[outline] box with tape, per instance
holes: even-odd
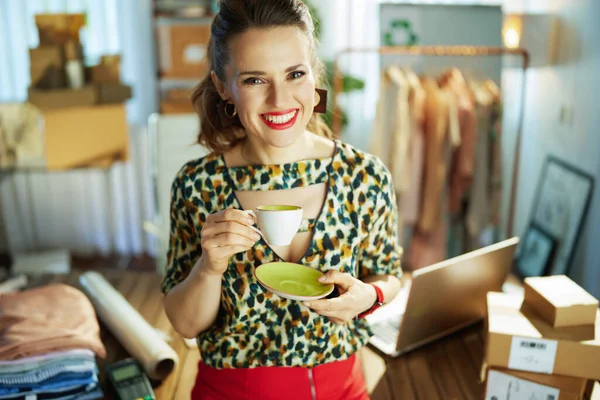
[[[590,379],[600,379],[600,318],[597,318],[593,333],[587,326],[579,327],[557,328],[553,327],[523,304],[523,297],[518,295],[491,292],[487,293],[487,315],[486,322],[487,330],[485,352],[486,362],[491,367],[501,367],[532,372],[580,377]]]
[[[560,327],[586,325],[594,325],[596,321],[596,314],[599,305],[599,301],[568,277],[564,275],[555,275],[557,276],[534,277],[524,279],[524,302],[549,323],[555,327]]]

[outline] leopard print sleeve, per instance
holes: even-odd
[[[391,173],[379,162],[374,169],[378,175],[375,181],[377,197],[371,218],[371,225],[368,236],[360,243],[358,263],[358,274],[360,279],[373,275],[393,275],[399,278],[402,277],[401,261],[402,249],[399,244],[398,235],[398,213],[395,193],[392,186]]]
[[[193,220],[190,214],[190,204],[186,198],[186,194],[189,190],[186,189],[185,169],[182,169],[177,175],[172,185],[171,192],[170,231],[170,235],[167,259],[166,273],[161,286],[161,290],[166,293],[170,290],[177,284],[186,278],[194,264],[201,254],[200,236],[198,234]]]

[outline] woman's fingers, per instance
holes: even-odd
[[[217,259],[224,258],[228,258],[235,254],[246,251],[251,247],[245,246],[225,246],[223,247],[219,247],[211,249],[211,256]]]
[[[226,209],[214,214],[209,215],[207,218],[207,223],[213,222],[217,223],[218,222],[234,221],[244,225],[254,225],[254,219],[244,211],[236,209]]]
[[[255,244],[258,239],[254,240],[238,234],[236,233],[227,232],[214,235],[202,237],[202,245],[207,248],[223,247],[230,246],[238,246],[251,247]]]
[[[246,224],[240,223],[236,221],[232,221],[227,221],[219,222],[215,223],[207,224],[202,231],[202,236],[204,237],[215,236],[228,233],[235,234],[246,238],[255,242],[259,239],[259,235]]]

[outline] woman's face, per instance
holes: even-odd
[[[230,43],[230,62],[226,69],[226,81],[222,88],[227,99],[234,102],[240,119],[248,134],[260,139],[264,144],[280,148],[291,145],[303,134],[312,115],[315,104],[315,79],[313,75],[309,42],[305,35],[297,27],[277,27],[266,29],[251,29],[241,35],[234,37]]]

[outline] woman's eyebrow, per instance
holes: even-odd
[[[262,71],[255,70],[253,71],[241,71],[238,76],[245,76],[250,75],[255,76],[266,75],[266,73]],[[297,64],[286,69],[285,72],[290,72],[304,66],[306,64],[300,63],[302,64]]]

